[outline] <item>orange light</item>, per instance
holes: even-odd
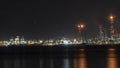
[[[84,28],[84,25],[81,25],[81,28]]]
[[[80,28],[84,28],[84,25],[82,24],[80,24],[76,27]]]
[[[115,49],[114,48],[111,48],[109,49],[108,50],[107,64],[107,68],[118,68],[118,65],[117,60],[118,60],[116,56]]]
[[[110,19],[113,19],[115,17],[111,16],[110,15]]]

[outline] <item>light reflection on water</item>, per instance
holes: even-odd
[[[9,58],[5,58],[1,59],[0,64],[0,68],[91,68],[95,67],[100,68],[119,68],[118,65],[118,58],[116,53],[116,49],[112,48],[108,48],[110,49],[106,49],[107,54],[103,52],[106,56],[104,61],[103,56],[102,57],[98,57],[94,56],[95,55],[99,55],[97,54],[98,52],[93,53],[93,54],[90,51],[88,56],[88,53],[86,53],[86,49],[79,49],[79,53],[77,53],[77,57],[71,58],[68,57],[69,55],[67,52],[67,57],[64,58],[46,58],[48,59],[44,58],[33,58],[35,59],[31,58],[15,58],[11,59]],[[90,55],[93,55],[92,57],[88,58]],[[103,65],[104,62],[105,64],[105,66],[100,66]]]
[[[116,50],[113,48],[109,48],[108,51],[107,64],[107,68],[118,68],[117,65],[117,59]]]
[[[79,66],[78,64],[79,67],[77,68],[86,68],[87,67],[86,63],[86,59],[84,50],[81,50],[80,55],[78,62]]]
[[[69,68],[69,59],[67,58],[66,57],[63,61],[63,68]]]
[[[86,62],[85,51],[84,49],[80,49],[80,51],[79,58],[74,58],[74,62],[73,60],[74,64],[74,68],[87,68]]]

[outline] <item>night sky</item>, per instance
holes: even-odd
[[[115,14],[116,16],[117,21],[120,21],[120,1],[118,0],[41,0],[37,1],[33,0],[34,1],[29,0],[31,1],[5,1],[0,3],[0,39],[7,39],[11,37],[11,36],[15,36],[18,35],[23,36],[26,38],[36,38],[34,39],[43,38],[50,38],[63,37],[67,37],[71,38],[76,37],[77,33],[77,30],[75,25],[78,23],[84,23],[86,26],[84,30],[84,36],[85,34],[88,38],[96,36],[98,32],[98,25],[102,25],[101,24],[108,30],[109,26],[109,22],[108,17],[110,14]]]

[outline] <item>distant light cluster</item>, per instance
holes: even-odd
[[[31,46],[35,45],[46,46],[52,46],[64,44],[65,45],[76,44],[80,44],[95,45],[110,44],[120,44],[120,38],[115,39],[111,40],[111,38],[106,38],[105,40],[93,39],[86,39],[88,40],[79,39],[73,38],[75,39],[70,39],[66,38],[56,39],[42,40],[25,40],[25,38],[24,37],[16,36],[14,39],[13,37],[11,38],[7,41],[0,41],[0,46],[8,46],[17,45],[15,46],[19,45],[17,46],[21,45],[26,46],[24,45]]]
[[[56,39],[44,40],[25,40],[24,37],[16,36],[14,39],[13,37],[11,38],[7,41],[0,41],[0,45],[3,46],[16,45],[32,45],[36,44],[49,45],[47,46],[51,45],[55,45],[66,44],[64,45],[71,44],[80,44],[82,43],[76,40],[77,39],[71,40],[65,38],[61,39],[57,39],[56,41]]]

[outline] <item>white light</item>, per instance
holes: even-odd
[[[43,41],[41,40],[39,40],[39,43],[43,43]]]
[[[68,40],[64,40],[63,43],[64,44],[69,44],[69,41]]]
[[[2,41],[5,43],[2,44],[6,46],[10,45],[10,42],[6,41]]]
[[[27,42],[25,41],[21,41],[21,44],[27,44]]]

